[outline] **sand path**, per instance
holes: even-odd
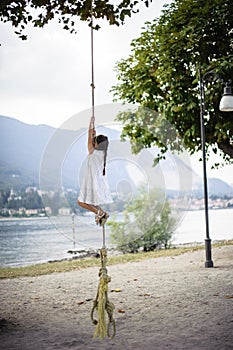
[[[98,269],[94,268],[31,278],[6,279],[1,281],[0,294],[0,348],[4,350],[49,350],[54,349],[63,350],[67,349],[88,350],[100,349],[107,350],[140,349],[151,350],[179,350],[183,349],[192,350],[227,350],[233,349],[233,245],[213,249],[214,268],[204,268],[204,251],[199,251],[188,253],[175,257],[166,257],[112,266],[108,266],[108,272],[112,279],[109,285],[109,298],[115,305],[114,317],[116,321],[117,333],[113,341],[107,338],[103,340],[93,338],[95,327],[90,320],[90,313],[98,284]],[[119,288],[121,292],[110,292]]]

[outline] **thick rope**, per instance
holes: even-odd
[[[101,267],[99,271],[99,275],[100,279],[96,298],[94,301],[93,307],[91,313],[91,317],[93,324],[97,326],[94,333],[94,337],[98,337],[102,339],[107,336],[112,339],[116,333],[116,328],[115,321],[113,317],[114,308],[115,308],[114,304],[108,299],[108,284],[111,280],[111,277],[107,273],[106,262],[107,264],[107,251],[105,247],[105,243],[100,251],[101,263]],[[95,309],[97,310],[98,320],[94,319],[94,315]],[[105,234],[105,229],[103,223],[103,234]],[[108,325],[106,319],[106,313],[108,316]],[[111,325],[113,329],[111,335],[111,329],[110,331]]]
[[[94,91],[95,87],[94,82],[94,43],[93,26],[93,12],[92,3],[91,6],[91,79],[92,97],[92,116],[95,117],[95,104]]]

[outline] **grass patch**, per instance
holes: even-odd
[[[67,272],[95,266],[100,268],[100,259],[94,258],[87,258],[83,259],[73,260],[68,260],[48,263],[38,264],[30,266],[21,267],[13,268],[0,268],[0,279],[22,277],[34,277],[42,275],[63,272]],[[188,252],[192,252],[197,250],[204,249],[204,245],[196,245],[198,246],[181,247],[166,249],[157,250],[150,252],[142,252],[134,254],[124,254],[116,256],[108,256],[108,265],[113,265],[138,261],[155,258],[170,256],[175,256],[183,254]],[[218,247],[228,245],[233,245],[233,240],[228,241],[223,241],[216,243],[212,244],[212,247]]]

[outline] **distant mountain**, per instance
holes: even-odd
[[[220,179],[214,178],[209,178],[208,181],[208,192],[210,196],[214,195],[217,196],[228,195],[232,195],[233,193],[233,187]]]
[[[78,188],[81,177],[87,157],[87,130],[65,130],[57,129],[44,125],[29,125],[12,118],[0,116],[0,188],[17,187],[35,185],[50,188],[67,187]],[[119,167],[119,162],[113,164],[112,161],[111,168],[112,177],[116,178],[111,183],[116,183],[118,178],[128,178],[128,173],[126,163]],[[119,138],[119,131],[106,128],[100,127],[97,132],[107,134],[112,141],[112,144],[120,143]],[[110,160],[111,156],[111,147],[110,147],[108,159]],[[120,153],[124,154],[124,150]]]
[[[69,188],[78,189],[82,179],[87,159],[87,130],[65,130],[57,129],[44,125],[29,125],[12,118],[0,116],[0,189],[25,187],[33,185],[38,186],[42,189],[61,188]],[[182,158],[168,154],[165,160],[161,161],[157,166],[153,168],[153,154],[156,150],[143,150],[137,155],[132,155],[129,142],[120,142],[120,130],[101,126],[97,129],[97,133],[107,134],[110,140],[107,169],[111,190],[122,196],[127,196],[136,192],[142,183],[149,188],[156,187],[163,189],[168,194],[176,195],[189,192],[198,195],[203,195],[202,180]],[[209,179],[209,195],[233,195],[233,188],[222,180],[216,179]]]
[[[54,129],[45,125],[34,126],[23,123],[15,119],[1,116],[0,119],[0,154],[1,174],[0,186],[2,187],[6,186],[10,183],[13,187],[21,183],[25,185],[27,181],[29,185],[34,184],[38,184],[38,176],[41,157],[43,150],[49,139],[54,131]]]

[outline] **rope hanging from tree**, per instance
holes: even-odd
[[[93,29],[93,21],[92,8],[92,4],[91,6],[91,79],[92,97],[92,116],[95,117],[95,106],[94,91],[95,87],[94,82],[94,46]],[[94,128],[94,125],[93,126]]]
[[[106,262],[107,264],[107,251],[105,243],[105,226],[106,220],[103,218],[101,224],[103,232],[103,238],[102,249],[100,250],[101,266],[99,270],[99,278],[100,278],[96,297],[94,301],[93,306],[91,313],[91,319],[96,328],[94,333],[94,337],[98,337],[102,339],[107,336],[112,339],[116,333],[116,328],[115,321],[113,317],[114,308],[114,304],[109,300],[108,295],[108,284],[111,280],[111,278],[107,273]],[[93,23],[92,6],[91,8],[91,74],[92,102],[92,116],[95,117],[95,106],[94,91],[95,87],[94,82],[94,52]],[[97,321],[94,317],[94,313],[96,309],[98,317]],[[108,316],[108,323],[107,325],[106,316]],[[93,130],[95,127],[94,122],[93,124]],[[111,324],[113,329],[111,333]]]

